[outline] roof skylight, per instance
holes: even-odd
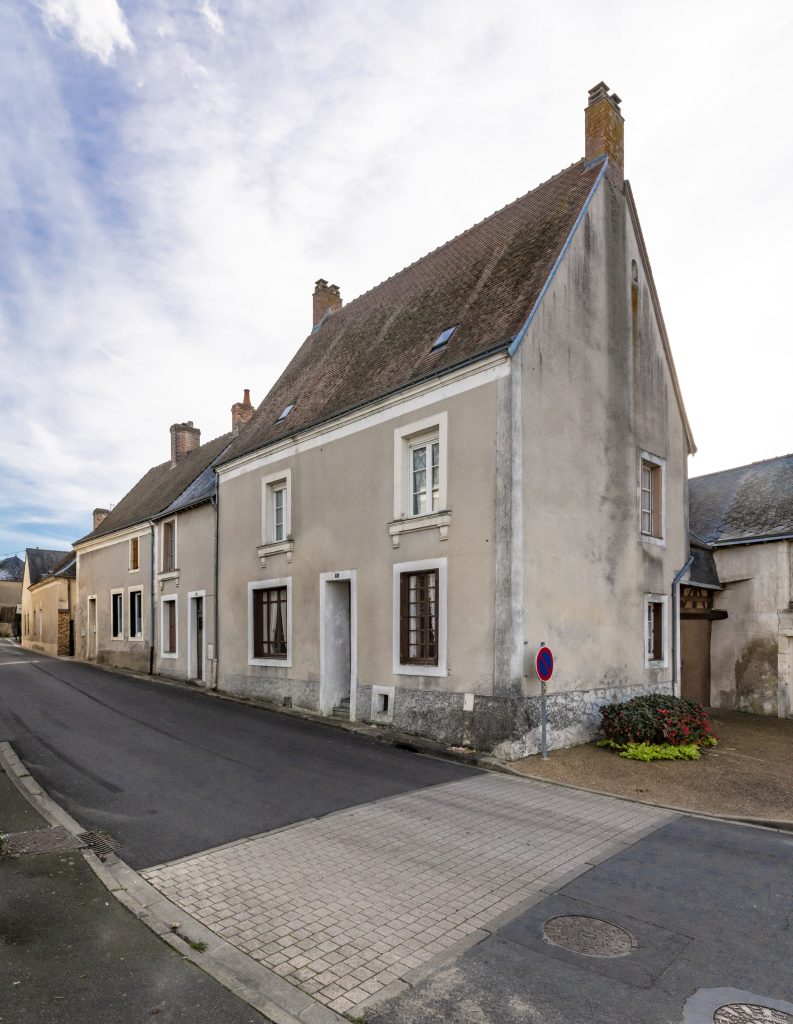
[[[293,403],[286,406],[281,413],[278,418],[277,423],[283,420],[290,414],[294,407],[294,403]]]
[[[432,352],[445,346],[456,330],[459,325],[455,325],[441,332],[430,347]]]

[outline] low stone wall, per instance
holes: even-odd
[[[292,706],[315,712],[319,712],[319,683],[315,682],[242,675],[228,675],[219,680],[218,690],[242,697],[247,697],[283,705],[285,697],[291,699]]]

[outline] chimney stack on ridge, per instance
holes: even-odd
[[[93,511],[93,530],[96,530],[97,528],[109,514],[110,510],[102,508],[95,508]]]
[[[244,391],[243,401],[235,403],[231,408],[232,418],[232,428],[233,432],[237,433],[241,427],[248,423],[254,414],[255,410],[250,401],[250,393],[247,387]]]
[[[313,327],[317,326],[328,312],[335,312],[343,306],[338,285],[333,284],[329,285],[325,279],[318,279],[315,284],[315,290],[313,294]]]
[[[175,466],[180,459],[190,452],[199,447],[200,443],[200,429],[195,427],[192,420],[187,422],[174,424],[170,427],[171,443],[171,465]]]
[[[624,181],[624,120],[620,112],[620,98],[615,92],[609,95],[608,87],[603,81],[589,90],[589,100],[585,112],[585,161],[589,163],[605,154],[608,158],[608,167],[606,174],[613,186],[622,192]]]

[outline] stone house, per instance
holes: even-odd
[[[24,561],[14,554],[0,561],[0,637],[19,636],[21,631],[20,617],[18,609],[21,605],[24,570]]]
[[[683,694],[712,706],[781,717],[793,717],[793,455],[788,455],[691,479],[689,485],[691,549],[695,556],[688,585],[682,589]]]
[[[216,461],[219,552],[219,689],[360,720],[386,723],[453,744],[473,744],[514,758],[538,749],[538,689],[532,658],[543,641],[556,652],[556,671],[549,687],[550,745],[583,741],[592,735],[602,703],[677,685],[677,586],[687,559],[687,457],[694,449],[631,188],[623,175],[623,123],[619,98],[602,83],[591,90],[585,114],[585,156],[546,182],[344,306],[337,286],[316,282],[312,330],[243,431]]]
[[[21,638],[22,646],[51,655],[72,655],[74,651],[74,623],[77,600],[76,560],[73,552],[39,549],[26,549],[22,596],[22,627]]]
[[[203,444],[192,420],[170,427],[171,459],[149,470],[111,511],[96,510],[93,531],[75,543],[80,585],[76,654],[82,659],[121,668],[207,682],[213,679],[215,655],[215,527],[213,462],[223,453],[253,410],[246,392],[246,399],[232,408],[232,431]]]

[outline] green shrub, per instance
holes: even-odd
[[[700,758],[700,747],[696,744],[689,744],[676,746],[668,743],[657,744],[639,743],[617,744],[610,740],[600,740],[597,745],[618,751],[621,757],[644,762],[659,760],[696,760]]]
[[[603,737],[622,747],[632,744],[669,745],[676,747],[710,745],[715,738],[709,716],[702,706],[680,698],[664,694],[646,694],[622,703],[610,704],[601,707],[601,730]]]

